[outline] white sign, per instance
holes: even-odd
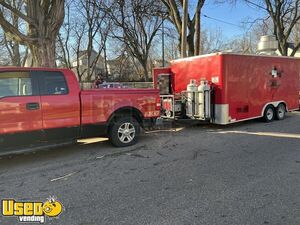
[[[219,83],[219,76],[215,76],[213,77],[212,78],[212,83]]]

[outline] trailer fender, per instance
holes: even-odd
[[[263,116],[266,108],[268,105],[271,105],[275,108],[277,108],[279,104],[283,103],[286,107],[287,112],[288,111],[288,107],[285,101],[281,100],[281,101],[270,102],[264,105],[263,110],[262,108],[261,116]]]

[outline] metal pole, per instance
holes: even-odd
[[[164,20],[163,18],[162,25],[162,67],[165,67],[165,36],[164,38],[165,33],[164,28]]]
[[[183,0],[183,14],[182,27],[181,48],[181,57],[183,58],[187,57],[187,30],[188,14],[188,0]]]

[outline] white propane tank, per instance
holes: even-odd
[[[195,108],[195,92],[197,92],[198,88],[196,82],[197,81],[193,79],[189,81],[191,82],[187,85],[187,100],[186,111],[186,115],[190,117],[193,117],[195,113],[194,114]]]
[[[211,98],[210,94],[211,88],[207,81],[206,80],[202,80],[198,88],[198,99],[197,97],[198,102],[197,117],[198,115],[199,119],[209,119],[211,114]]]

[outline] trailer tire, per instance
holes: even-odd
[[[279,120],[283,120],[285,118],[286,114],[286,107],[285,105],[281,103],[281,105],[280,103],[276,109],[276,119]]]
[[[119,117],[112,121],[109,132],[109,138],[111,143],[116,147],[125,147],[133,145],[137,143],[137,139],[138,135],[140,132],[140,128],[139,124],[135,118],[128,116],[124,116],[126,117]]]
[[[272,105],[268,105],[265,110],[264,113],[263,120],[266,122],[272,122],[274,120],[275,116],[275,109]]]

